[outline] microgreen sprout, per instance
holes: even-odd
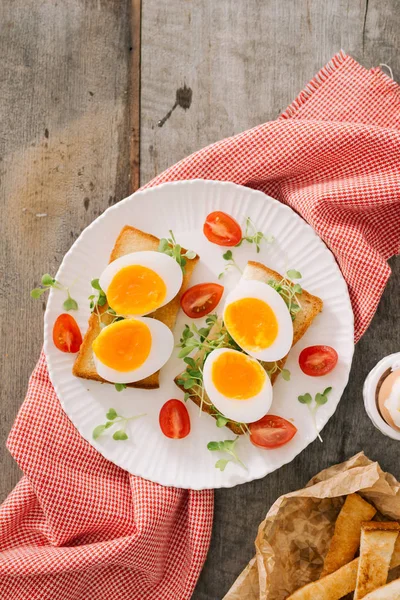
[[[318,437],[321,442],[323,441],[321,437],[317,428],[316,419],[316,414],[320,406],[321,406],[327,403],[329,394],[332,390],[332,387],[328,387],[321,393],[316,393],[314,400],[314,406],[313,401],[311,394],[307,393],[303,395],[298,396],[298,401],[303,404],[307,405],[308,410],[309,410],[312,417],[314,426],[317,433]]]
[[[287,305],[292,319],[293,321],[302,307],[298,296],[302,294],[302,286],[298,283],[294,283],[292,280],[301,279],[302,275],[299,271],[292,269],[287,271],[286,276],[281,279],[280,281],[270,280],[267,283],[279,293]]]
[[[92,289],[96,290],[97,294],[91,294],[88,298],[90,302],[89,307],[90,305],[91,312],[94,312],[98,318],[100,326],[104,328],[105,324],[102,320],[103,313],[109,315],[113,318],[109,324],[112,324],[117,321],[124,319],[125,317],[116,313],[117,312],[110,307],[107,307],[107,309],[100,312],[99,307],[103,307],[107,302],[107,298],[105,293],[100,286],[99,279],[93,279],[91,282]],[[122,384],[116,384],[119,385],[124,385]]]
[[[278,371],[280,371],[280,373],[282,377],[285,381],[290,381],[291,376],[291,372],[286,368],[281,368],[278,362],[274,362],[271,368],[268,369],[267,372],[270,378],[271,378],[274,373]]]
[[[258,231],[254,223],[250,217],[246,217],[245,233],[241,240],[236,246],[240,246],[244,241],[246,241],[251,244],[255,243],[257,253],[261,252],[260,251],[260,242],[264,241],[269,244],[273,242],[275,238],[271,235],[267,235],[260,231]]]
[[[181,266],[182,272],[185,273],[185,266],[187,262],[187,259],[193,259],[196,257],[196,253],[192,250],[188,250],[182,254],[182,247],[177,243],[173,232],[169,229],[170,238],[162,238],[159,243],[158,251],[166,254],[171,257],[175,259],[177,263]]]
[[[64,286],[49,274],[44,274],[41,279],[41,283],[43,287],[39,287],[31,290],[30,294],[32,298],[37,299],[41,297],[45,292],[52,288],[63,291],[67,293],[67,299],[63,302],[63,307],[66,311],[73,310],[78,310],[78,304],[75,299],[72,298],[68,287]]]
[[[107,300],[105,292],[102,289],[99,282],[99,279],[94,279],[91,281],[91,285],[94,290],[96,290],[97,294],[91,294],[88,299],[90,300],[90,308],[93,313],[97,307],[100,307],[106,304]]]
[[[218,279],[221,279],[227,271],[231,270],[233,268],[237,269],[241,274],[243,273],[241,268],[239,266],[235,260],[233,256],[233,252],[231,250],[227,250],[222,256],[223,258],[227,263],[222,272],[218,275]]]
[[[124,417],[118,414],[114,408],[110,408],[106,414],[107,421],[103,424],[99,425],[95,427],[92,433],[93,440],[96,440],[107,430],[116,425],[120,425],[121,427],[113,432],[113,439],[119,441],[123,441],[128,439],[128,434],[126,433],[126,429],[128,422],[138,419],[147,415],[141,414],[131,417]]]
[[[203,378],[203,368],[205,360],[210,352],[218,348],[231,348],[242,351],[227,332],[221,327],[218,332],[218,328],[214,328],[212,338],[209,337],[210,332],[218,322],[218,316],[213,314],[206,317],[206,326],[199,329],[193,322],[190,328],[187,324],[182,333],[178,347],[181,348],[178,356],[183,359],[186,365],[186,370],[181,374],[177,380],[177,384],[185,390],[184,400],[186,401],[191,397],[196,397],[200,399],[199,410],[200,415],[205,404],[209,407],[212,415],[217,417],[217,427],[222,427],[229,422],[233,423],[241,428],[243,433],[247,433],[248,429],[246,424],[233,421],[228,419],[215,408],[208,398],[205,392]],[[196,358],[189,356],[194,350],[202,353]]]
[[[228,454],[230,458],[223,459],[219,459],[215,464],[215,468],[219,469],[222,471],[224,471],[228,463],[231,462],[238,464],[247,470],[246,466],[240,459],[237,454],[235,450],[235,446],[240,436],[236,436],[235,440],[215,441],[210,441],[207,445],[208,450],[212,452],[215,451],[224,452]]]

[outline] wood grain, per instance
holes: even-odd
[[[0,70],[0,200],[1,204],[0,237],[1,300],[0,311],[2,350],[0,420],[0,499],[4,498],[19,479],[18,469],[5,448],[5,441],[26,390],[29,375],[38,358],[42,344],[44,302],[31,300],[28,292],[39,283],[41,274],[45,272],[55,273],[65,253],[82,230],[106,208],[129,193],[130,157],[138,153],[138,107],[131,126],[136,130],[136,137],[130,145],[129,113],[136,109],[132,99],[128,105],[128,82],[138,64],[130,61],[131,38],[139,19],[135,16],[131,32],[129,14],[136,11],[138,2],[107,0],[77,0],[54,2],[50,0],[7,0],[0,4],[0,54],[2,58]],[[138,186],[138,165],[135,172],[130,182]],[[139,37],[135,42],[135,58],[139,55]],[[138,73],[133,93],[138,94]]]
[[[130,9],[128,14],[130,37],[130,45],[129,50],[130,54],[129,67],[128,96],[130,142],[129,163],[130,167],[128,175],[129,179],[129,194],[135,192],[140,186],[140,86],[141,80],[140,76],[141,60],[141,0],[130,0]]]

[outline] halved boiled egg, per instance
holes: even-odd
[[[170,358],[174,345],[173,335],[170,329],[162,322],[152,318],[131,318],[118,321],[103,328],[92,344],[95,365],[98,373],[103,379],[115,383],[130,383],[138,381],[147,377],[159,370]]]
[[[119,315],[136,315],[140,316],[148,314],[171,301],[178,293],[182,284],[182,269],[173,258],[163,253],[155,251],[144,251],[127,254],[110,263],[103,272],[99,280],[100,286],[106,294],[109,306]]]
[[[231,349],[221,348],[213,351],[208,355],[204,364],[203,377],[205,391],[213,404],[224,416],[238,422],[250,423],[258,420],[268,412],[272,402],[272,388],[270,380],[262,366],[254,359],[241,352]]]
[[[263,282],[246,280],[241,282],[227,297],[224,309],[223,318],[227,330],[238,345],[248,354],[262,361],[276,361],[284,357],[289,351],[292,345],[293,337],[293,324],[288,308],[281,296],[271,287]]]

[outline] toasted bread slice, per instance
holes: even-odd
[[[354,600],[359,600],[376,589],[386,584],[390,565],[396,541],[400,528],[398,522],[369,522],[362,524],[360,548],[360,558],[358,566],[356,586]]]
[[[328,575],[315,582],[310,583],[295,591],[287,600],[338,600],[355,589],[356,585],[358,566],[361,558],[355,558],[354,560]],[[390,570],[394,569],[400,566],[400,536],[398,536],[395,545],[390,564]],[[375,600],[381,600],[395,598],[398,597],[389,595]],[[369,593],[364,599],[368,598],[372,600],[372,597]]]
[[[300,588],[290,595],[287,600],[339,600],[354,590],[356,582],[357,570],[359,559],[357,558],[342,567],[336,571],[328,575],[317,581],[308,584]]]
[[[293,323],[293,340],[292,347],[298,342],[305,333],[318,313],[322,311],[323,303],[321,299],[311,294],[304,289],[302,293],[299,297],[302,309],[297,313]],[[258,262],[253,261],[249,261],[243,273],[243,279],[261,281],[265,283],[271,280],[278,282],[282,281],[282,275],[275,271]],[[276,363],[282,369],[287,359],[287,355]],[[271,377],[271,381],[273,384],[280,372],[278,369]],[[266,370],[270,369],[272,365],[271,363],[264,363]]]
[[[390,583],[383,586],[368,594],[363,598],[366,600],[400,600],[400,579],[396,579]]]
[[[300,296],[301,310],[297,313],[293,323],[293,342],[292,346],[300,340],[311,324],[318,313],[322,310],[323,304],[321,299],[304,290]],[[278,273],[258,262],[249,261],[243,273],[243,279],[261,281],[265,283],[271,280],[278,282],[282,280],[282,276]],[[205,402],[203,402],[202,410],[213,416],[215,410],[211,404],[207,396],[205,394]],[[241,426],[232,422],[228,422],[226,426],[239,436],[245,432]],[[209,337],[215,336],[221,332],[222,321],[218,321],[213,327],[210,332]],[[200,407],[201,399],[196,395],[192,395],[190,399]],[[283,369],[287,356],[277,362],[279,369]],[[271,379],[272,385],[281,371],[277,370],[272,374]],[[273,364],[264,362],[263,365],[266,370],[270,370]],[[179,374],[175,379],[175,383],[184,391],[182,386],[177,383],[181,376]],[[200,358],[199,352],[194,358]]]
[[[92,313],[89,319],[89,325],[73,367],[73,374],[78,377],[108,383],[97,374],[93,357],[92,344],[100,332],[100,324],[97,315]],[[160,240],[155,236],[126,225],[120,232],[110,256],[110,263],[120,257],[130,253],[142,251],[156,251]],[[151,316],[161,321],[172,330],[175,324],[177,314],[180,307],[180,298],[188,286],[194,269],[199,259],[199,257],[187,261],[182,286],[176,297],[167,304],[155,311]],[[159,370],[145,379],[127,385],[133,387],[147,389],[159,388]],[[109,324],[113,318],[106,313],[102,318],[102,323]],[[107,304],[100,309],[101,314],[107,309]]]
[[[377,512],[375,508],[356,493],[347,496],[345,501],[336,521],[334,533],[328,552],[325,558],[324,565],[321,575],[321,578],[335,571],[352,560],[355,556],[360,544],[361,526],[362,522],[371,520]]]

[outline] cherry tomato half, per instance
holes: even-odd
[[[250,440],[255,446],[272,449],[277,448],[286,444],[293,438],[297,431],[297,429],[292,423],[281,417],[273,415],[266,415],[263,418],[256,422],[249,424],[250,434]]]
[[[191,287],[185,292],[181,298],[181,305],[182,309],[187,316],[191,318],[199,318],[208,314],[213,311],[220,301],[224,290],[224,286],[214,283],[201,283]]]
[[[207,217],[203,227],[203,231],[208,240],[211,242],[221,246],[234,246],[239,243],[242,238],[242,231],[240,226],[234,218],[221,211],[216,211],[209,214]]]
[[[188,411],[185,405],[182,401],[175,399],[171,399],[162,406],[159,416],[159,422],[161,430],[166,437],[174,439],[181,439],[187,436],[190,432],[190,419]]]
[[[324,375],[332,371],[336,366],[338,359],[338,355],[335,349],[329,346],[323,345],[314,345],[306,348],[302,350],[299,356],[299,364],[302,371],[307,375],[315,377]]]
[[[60,315],[56,320],[53,327],[53,341],[55,345],[60,351],[68,353],[74,353],[78,352],[82,343],[82,336],[78,324],[72,316],[64,313]]]

